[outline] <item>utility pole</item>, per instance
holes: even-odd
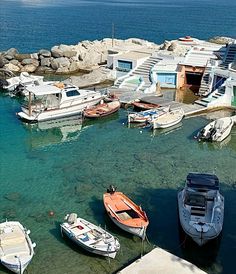
[[[114,35],[115,31],[114,27],[114,23],[112,21],[112,48],[114,45]]]

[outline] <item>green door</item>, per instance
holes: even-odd
[[[233,86],[233,95],[231,103],[232,106],[236,106],[236,86]]]

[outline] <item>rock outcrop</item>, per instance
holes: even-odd
[[[82,70],[90,70],[94,67],[96,67],[101,64],[105,64],[107,61],[108,50],[113,47],[127,50],[136,48],[137,50],[145,48],[152,49],[158,49],[160,46],[142,39],[132,38],[125,40],[114,39],[112,43],[112,39],[107,38],[100,41],[97,40],[93,41],[83,41],[75,45],[64,45],[64,44],[53,46],[50,50],[44,49],[39,50],[39,52],[26,54],[19,53],[17,49],[12,48],[4,52],[0,53],[0,68],[11,70],[13,72],[21,72],[26,71],[30,73],[34,72],[43,73],[70,74]]]

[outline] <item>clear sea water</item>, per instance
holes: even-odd
[[[157,43],[161,43],[165,40],[172,40],[186,35],[190,35],[202,39],[207,39],[218,35],[235,37],[236,33],[236,1],[226,0],[141,0],[41,0],[0,0],[0,50],[5,50],[11,47],[15,47],[22,52],[35,52],[42,48],[48,49],[57,44],[76,44],[80,41],[88,39],[89,40],[101,39],[105,37],[111,37],[112,33],[112,22],[115,26],[115,37],[123,39],[133,37],[143,38]]]
[[[24,124],[18,120],[15,114],[20,108],[18,100],[1,94],[0,99],[0,219],[20,220],[31,232],[31,237],[37,244],[36,253],[28,269],[28,273],[41,274],[112,273],[141,255],[141,240],[118,229],[110,222],[103,209],[102,194],[111,182],[145,209],[150,220],[148,231],[149,244],[145,242],[145,252],[149,251],[154,246],[159,246],[194,263],[211,274],[223,274],[235,273],[236,227],[236,172],[235,168],[236,150],[236,127],[232,131],[231,136],[221,144],[198,143],[193,137],[199,129],[209,122],[211,115],[185,119],[180,126],[172,130],[152,132],[146,129],[128,128],[126,124],[126,111],[122,109],[119,113],[100,121],[85,122],[82,127],[78,119],[72,119],[58,123],[44,123],[34,126]],[[160,43],[165,39],[170,39],[189,34],[203,39],[218,35],[231,36],[235,35],[236,22],[235,16],[236,6],[235,2],[205,1],[118,1],[62,1],[44,0],[32,1],[0,0],[0,49],[14,47],[26,52],[50,47],[58,43],[73,44],[84,39],[100,39],[111,35],[111,23],[115,22],[116,36],[120,38],[137,37]],[[225,198],[225,221],[221,240],[199,248],[190,241],[185,241],[179,232],[176,193],[183,185],[189,171],[212,172],[218,175]],[[86,253],[61,237],[59,225],[65,214],[70,212],[77,212],[80,216],[104,227],[120,239],[121,249],[115,260],[110,260]],[[0,267],[0,273],[9,273],[5,268]],[[217,112],[214,117],[230,113]],[[50,211],[54,211],[54,216],[50,216]]]

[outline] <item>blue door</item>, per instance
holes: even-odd
[[[160,84],[161,87],[174,88],[176,87],[176,74],[174,73],[157,73],[157,81],[161,83]]]

